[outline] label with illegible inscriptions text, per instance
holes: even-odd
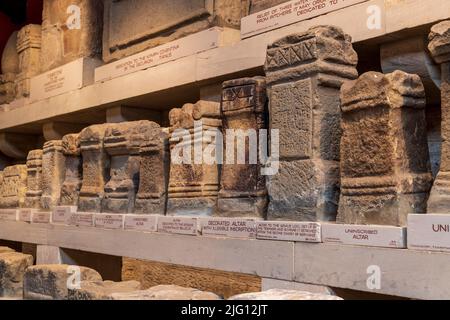
[[[200,218],[200,221],[202,233],[203,236],[230,237],[235,238],[239,238],[256,239],[256,219],[234,218]]]

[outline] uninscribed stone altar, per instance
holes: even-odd
[[[172,109],[169,114],[171,129],[170,147],[171,149],[171,160],[169,184],[169,197],[168,201],[167,214],[172,215],[204,215],[209,216],[215,214],[217,207],[217,197],[219,189],[219,169],[217,163],[211,164],[204,163],[203,152],[210,140],[204,136],[207,130],[211,130],[215,132],[219,131],[222,124],[220,117],[220,103],[205,101],[201,100],[194,105],[190,104],[184,105],[182,109]],[[176,163],[176,158],[180,158],[181,163]],[[198,150],[196,158],[196,145]]]
[[[44,144],[43,152],[42,171],[42,190],[41,205],[44,210],[52,210],[55,206],[59,204],[61,193],[61,189],[64,181],[65,173],[65,157],[63,153],[63,146],[61,140],[52,140],[54,141],[49,141]]]
[[[357,78],[357,55],[352,46],[350,36],[344,33],[340,28],[328,26],[310,28],[307,32],[287,36],[269,45],[265,68],[269,97],[270,129],[279,129],[279,148],[280,154],[279,173],[267,177],[270,202],[268,210],[268,220],[328,221],[336,218],[339,195],[339,155],[340,125],[339,90],[343,82]]]
[[[174,0],[170,1],[150,0],[129,0],[125,1],[105,0],[105,18],[103,38],[103,60],[108,62],[172,41],[214,26],[238,28],[240,24],[242,6],[240,0]]]
[[[41,72],[45,72],[75,60],[79,58],[100,56],[102,47],[103,13],[103,1],[93,0],[45,0],[43,12],[42,35],[41,68]]]
[[[164,215],[166,211],[167,191],[169,176],[169,167],[170,167],[168,134],[163,128],[155,127],[148,132],[148,137],[141,146],[139,151],[140,157],[140,172],[139,189],[136,197],[135,206],[135,213],[142,214],[159,214]]]
[[[110,160],[103,146],[105,133],[110,124],[103,124],[101,125],[93,125],[83,130],[80,134],[80,145],[83,163],[83,176],[82,185],[79,196],[78,209],[79,212],[101,212],[101,205],[104,195],[104,188],[106,183],[109,179],[110,165]]]
[[[37,209],[41,208],[42,184],[42,166],[43,150],[34,150],[29,152],[27,159],[27,188],[25,201],[24,208],[30,208]]]
[[[82,182],[82,165],[80,145],[80,134],[68,134],[63,137],[62,142],[63,153],[65,157],[65,173],[64,180],[61,191],[61,196],[59,205],[64,206],[77,206]]]
[[[224,154],[228,155],[230,150],[234,155],[234,164],[229,164],[225,160],[222,166],[221,177],[221,187],[218,200],[219,215],[232,217],[247,216],[265,218],[268,200],[265,178],[261,173],[261,162],[259,146],[260,140],[259,135],[261,129],[267,129],[266,96],[265,78],[261,77],[255,78],[247,78],[228,81],[223,84],[223,89],[221,109],[222,115],[222,130],[224,138]],[[248,134],[245,143],[245,149],[239,150],[236,137],[241,129],[243,134]],[[238,152],[245,154],[245,163],[238,163]],[[229,140],[234,141],[233,144],[228,145]]]
[[[0,208],[18,208],[23,207],[25,200],[27,185],[27,169],[26,165],[17,165],[11,166],[5,168],[3,172],[3,181],[1,187]]]
[[[425,111],[425,95],[424,88],[419,76],[405,73],[400,70],[386,75],[375,72],[364,73],[358,80],[344,84],[342,88],[342,127],[343,131],[341,143],[341,195],[339,209],[338,222],[353,224],[364,224],[406,226],[407,215],[411,213],[424,213],[426,209],[426,202],[432,181],[427,142]]]
[[[134,212],[135,199],[139,184],[139,177],[140,159],[139,152],[141,144],[145,142],[149,137],[148,132],[159,128],[159,125],[153,122],[145,121],[126,122],[115,124],[111,124],[105,133],[104,143],[104,147],[111,159],[110,179],[105,186],[105,195],[102,204],[102,212],[117,213],[130,213]]]
[[[429,49],[436,63],[441,65],[442,72],[441,91],[441,108],[442,112],[441,131],[442,144],[440,169],[432,188],[428,202],[428,213],[450,213],[450,21],[445,21],[432,27],[429,39]]]

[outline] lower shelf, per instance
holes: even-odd
[[[115,230],[47,224],[30,224],[22,222],[1,221],[0,226],[0,239],[5,240],[53,246],[90,252],[203,268],[256,275],[265,278],[299,282],[419,299],[450,299],[450,254],[402,249],[392,249],[325,244],[299,243],[279,241],[187,236],[182,235]]]

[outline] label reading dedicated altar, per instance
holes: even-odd
[[[201,224],[202,235],[211,236],[228,237],[239,238],[256,239],[256,219],[234,218],[203,218],[199,220]]]
[[[32,220],[31,222],[35,224],[49,224],[51,221],[51,213],[49,212],[33,212],[32,215]]]
[[[120,214],[95,214],[95,227],[99,228],[110,229],[123,229],[123,225],[124,215]]]
[[[324,223],[322,225],[322,234],[323,242],[328,243],[336,243],[350,245],[355,245],[376,247],[397,248],[406,248],[406,228],[389,226],[355,225]]]
[[[19,209],[19,218],[18,216],[19,221],[26,222],[30,223],[32,221],[32,217],[33,213],[38,212],[38,209],[22,208],[24,209]]]
[[[72,218],[72,215],[77,212],[77,207],[75,206],[61,206],[54,208],[54,209],[52,213],[52,223],[61,224],[65,224],[69,225]]]
[[[16,209],[0,209],[0,220],[7,221],[17,221],[18,219],[18,210]]]
[[[81,88],[83,85],[83,59],[79,59],[52,70],[32,78],[30,86],[30,101],[36,101],[41,100]]]
[[[212,28],[207,30],[203,31],[142,52],[125,58],[115,62],[99,67],[95,71],[95,82],[99,82],[108,80],[122,76],[175,60],[195,54],[204,51],[218,47],[220,38],[221,28]]]
[[[450,215],[446,214],[408,214],[408,249],[445,252],[450,252]]]
[[[293,241],[300,242],[304,242],[321,243],[321,227],[319,223],[313,222],[289,222],[267,221],[262,222],[257,222],[257,239],[268,240]]]
[[[178,217],[162,216],[158,218],[158,232],[172,233],[176,234],[191,235],[198,235],[198,219],[189,217]]]
[[[253,14],[242,18],[241,23],[241,38],[245,38],[265,32],[308,19],[341,9],[349,6],[367,1],[368,0],[293,0]]]
[[[124,225],[124,229],[126,230],[135,231],[152,232],[156,232],[157,230],[157,222],[158,216],[156,215],[137,215],[127,214],[126,216],[125,214]]]

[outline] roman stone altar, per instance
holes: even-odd
[[[411,75],[400,71],[385,75],[375,72],[365,73],[356,81],[346,83],[342,87],[342,121],[341,160],[341,194],[338,221],[343,223],[406,226],[408,213],[426,213],[426,203],[432,180],[427,143],[425,109],[425,94],[423,85],[418,75]]]
[[[17,52],[19,56],[19,73],[16,79],[16,98],[18,99],[28,97],[30,93],[30,81],[31,77],[36,76],[40,71],[40,62],[41,40],[41,25],[27,25],[18,32],[17,39]]]
[[[285,220],[326,221],[335,219],[337,212],[339,193],[339,142],[341,133],[340,126],[339,91],[342,84],[357,77],[357,55],[352,46],[350,36],[344,33],[340,28],[328,26],[319,26],[302,33],[287,36],[269,45],[265,67],[270,105],[269,109],[271,130],[278,130],[279,138],[279,172],[266,178],[270,201],[267,218]]]
[[[222,118],[222,128],[224,139],[224,154],[228,156],[230,151],[234,161],[230,165],[227,160],[223,162],[221,173],[221,182],[218,202],[219,216],[242,216],[265,217],[268,202],[264,176],[261,171],[260,145],[261,141],[259,135],[261,129],[267,129],[266,90],[265,80],[262,76],[254,78],[247,78],[228,81],[223,84],[223,91],[221,108]],[[238,150],[238,141],[234,138],[239,134],[243,134],[245,145],[242,150]],[[245,157],[243,163],[238,163],[238,152],[242,152]],[[229,146],[228,139],[232,142]]]
[[[27,188],[25,201],[24,208],[30,208],[37,209],[41,208],[42,184],[42,167],[43,151],[39,149],[40,150],[34,150],[29,152],[27,159]]]
[[[7,42],[5,48],[1,57],[1,62],[0,87],[0,105],[6,103],[12,102],[15,98],[15,83],[16,77],[19,72],[19,57],[17,53],[17,32],[14,32],[10,37]]]
[[[82,163],[80,145],[80,134],[68,134],[63,137],[62,142],[63,153],[65,157],[65,171],[64,180],[61,191],[60,204],[62,206],[77,206],[78,204],[79,194],[82,183]]]
[[[23,207],[25,200],[26,193],[27,187],[27,165],[16,165],[7,167],[3,171],[3,181],[1,187],[0,208],[16,208]]]
[[[61,190],[65,176],[65,157],[63,153],[63,144],[61,140],[53,140],[45,143],[43,148],[42,169],[42,190],[41,205],[43,209],[52,210],[54,206],[59,204],[61,194]]]

